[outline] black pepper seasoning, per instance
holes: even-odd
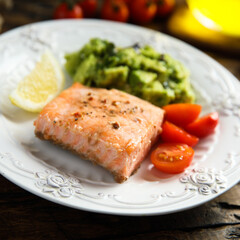
[[[113,128],[115,129],[119,129],[120,126],[118,122],[113,122],[115,123],[112,123]]]

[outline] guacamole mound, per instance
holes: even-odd
[[[134,95],[146,100],[160,107],[172,103],[186,102],[191,103],[196,99],[190,83],[188,70],[178,61],[166,54],[162,54],[157,52],[150,46],[139,47],[138,44],[131,47],[119,48],[109,41],[93,38],[78,51],[65,55],[66,61],[65,68],[75,82],[79,82],[87,86],[107,88],[116,88]]]

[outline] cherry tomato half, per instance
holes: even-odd
[[[185,144],[173,143],[163,143],[158,146],[151,154],[151,161],[157,169],[158,169],[163,172],[170,173],[179,173],[184,171],[184,169],[188,167],[191,163],[194,155],[194,151],[192,148]]]
[[[190,146],[194,146],[198,143],[199,139],[196,137],[183,130],[183,129],[167,121],[165,121],[162,126],[162,132],[161,137],[163,141],[163,142],[174,143],[182,143],[186,144]]]
[[[129,11],[127,6],[125,2],[120,0],[105,0],[104,4],[103,5],[101,13],[101,17],[104,19],[116,21],[122,22],[126,22],[128,20],[129,16]]]
[[[202,107],[200,105],[194,104],[184,103],[180,103],[178,104],[170,104],[163,107],[163,108],[165,111],[165,119],[170,122],[176,124],[177,126],[184,127],[193,122],[197,119],[201,111]]]
[[[97,0],[82,0],[78,2],[78,5],[82,8],[84,16],[84,17],[89,18],[91,18],[95,16],[96,15],[97,7]]]
[[[76,4],[70,9],[67,3],[63,2],[56,8],[53,15],[54,19],[72,18],[83,18],[83,14],[82,10],[80,6]]]
[[[130,4],[130,9],[131,17],[134,22],[142,24],[150,22],[154,17],[156,15],[157,7],[156,3],[152,0],[132,0]]]
[[[202,117],[191,123],[186,127],[186,130],[190,133],[200,138],[205,137],[209,135],[213,132],[217,125],[219,121],[219,116],[217,112],[214,112]]]

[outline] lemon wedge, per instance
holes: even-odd
[[[30,74],[23,78],[23,80],[18,84],[17,88],[13,90],[9,96],[10,99],[13,104],[21,108],[30,112],[40,112],[45,105],[60,93],[64,85],[65,81],[64,75],[61,68],[59,64],[53,55],[48,51],[42,55],[40,61],[36,63],[35,67]]]

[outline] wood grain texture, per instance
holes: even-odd
[[[86,212],[65,207],[45,200],[23,190],[0,176],[0,239],[18,240],[35,239],[33,240],[44,239],[103,239],[144,240],[146,239],[151,240],[155,239],[166,240],[211,240],[240,239],[240,184],[237,185],[223,195],[208,203],[193,209],[173,214],[161,216],[139,217],[132,217],[116,216]],[[41,0],[42,1],[22,0],[14,0],[14,7],[10,10],[6,10],[0,7],[0,13],[4,16],[5,22],[3,27],[3,31],[9,30],[15,27],[34,22],[51,19],[54,6],[56,6],[57,1]],[[240,79],[240,66],[239,59],[222,56],[216,53],[211,52],[210,55],[230,70],[236,77]],[[156,23],[152,28],[165,29],[162,22],[160,27]]]
[[[169,215],[144,217],[130,217],[109,215],[86,212],[65,207],[42,199],[21,189],[0,176],[0,239],[121,239],[128,240],[137,239],[141,240],[146,239],[175,239],[179,240],[216,239],[238,239],[240,236],[240,200],[239,185],[237,185],[223,195],[208,203],[193,209]]]

